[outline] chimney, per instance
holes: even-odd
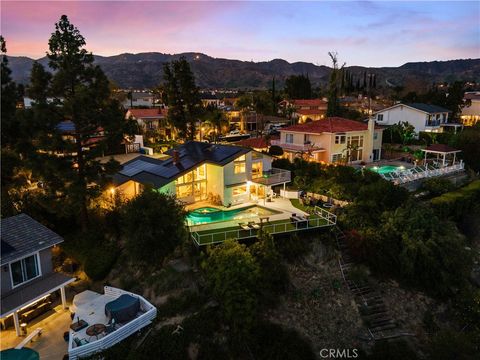
[[[173,160],[173,165],[178,165],[180,162],[180,158],[178,150],[173,150],[173,156],[172,154]]]

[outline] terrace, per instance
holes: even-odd
[[[90,291],[86,291],[77,295],[73,301],[73,310],[75,314],[69,331],[68,348],[69,359],[72,360],[92,354],[110,347],[123,340],[151,323],[156,316],[156,308],[141,296],[105,285],[103,295]]]
[[[273,235],[277,234],[295,232],[318,228],[333,226],[336,224],[336,215],[324,209],[317,206],[312,209],[312,213],[310,214],[296,207],[287,199],[275,199],[273,204],[269,204],[267,208],[275,211],[274,215],[266,216],[260,216],[251,220],[257,220],[247,222],[242,226],[235,220],[221,222],[203,225],[190,226],[190,234],[194,242],[198,246],[202,246],[216,244],[226,241],[228,239],[235,239],[239,240],[256,237],[260,231],[265,231]]]
[[[252,182],[263,185],[269,186],[287,183],[291,181],[291,171],[276,168],[272,168],[272,169],[268,171],[264,171],[261,176],[255,177],[252,178]]]

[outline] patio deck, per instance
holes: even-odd
[[[71,322],[70,313],[69,309],[63,310],[61,303],[49,311],[28,324],[28,334],[38,328],[42,328],[42,334],[36,337],[28,344],[24,347],[32,348],[38,352],[41,360],[55,360],[62,359],[64,355],[68,353],[68,344],[63,337],[63,333],[67,331]],[[18,337],[14,329],[2,330],[0,334],[0,350],[4,350],[9,348],[13,348],[23,341],[24,337]]]
[[[194,242],[198,246],[202,246],[216,244],[226,241],[228,239],[244,239],[256,237],[261,230],[265,231],[273,235],[276,234],[302,231],[317,228],[332,226],[336,225],[336,215],[329,212],[324,209],[317,207],[314,208],[314,213],[309,216],[308,220],[291,222],[290,217],[294,213],[306,215],[308,214],[295,207],[289,202],[291,209],[296,209],[291,212],[285,212],[281,215],[287,219],[270,220],[261,224],[261,229],[242,229],[238,224],[234,226],[225,226],[225,223],[230,223],[231,221],[218,223],[220,227],[199,231],[191,230],[191,236]],[[279,215],[273,215],[272,217]]]

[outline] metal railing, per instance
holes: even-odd
[[[283,148],[288,150],[299,151],[308,151],[316,148],[320,148],[317,146],[311,146],[313,145],[309,143],[303,144],[299,144],[287,143],[283,142],[280,140],[271,140],[271,145],[279,146]]]
[[[271,170],[263,172],[261,176],[259,176],[252,178],[252,182],[264,185],[272,185],[277,184],[286,183],[291,181],[291,172],[287,170],[275,168],[272,168]]]
[[[315,206],[313,212],[315,216],[298,221],[287,220],[279,222],[261,224],[260,229],[256,229],[252,228],[248,229],[236,229],[223,231],[221,230],[203,234],[196,232],[191,232],[191,236],[194,242],[198,246],[203,246],[221,243],[229,239],[236,239],[236,240],[256,237],[260,230],[273,234],[271,235],[283,233],[293,232],[336,225],[337,219],[336,215],[322,208]]]

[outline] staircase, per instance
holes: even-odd
[[[335,236],[338,249],[340,253],[339,262],[340,269],[344,280],[348,288],[355,296],[355,300],[360,311],[363,320],[373,341],[408,335],[401,331],[401,330],[391,316],[378,290],[372,288],[370,284],[362,285],[357,285],[349,275],[351,269],[355,264],[348,248],[346,241],[346,236],[340,228],[336,225],[335,230]]]

